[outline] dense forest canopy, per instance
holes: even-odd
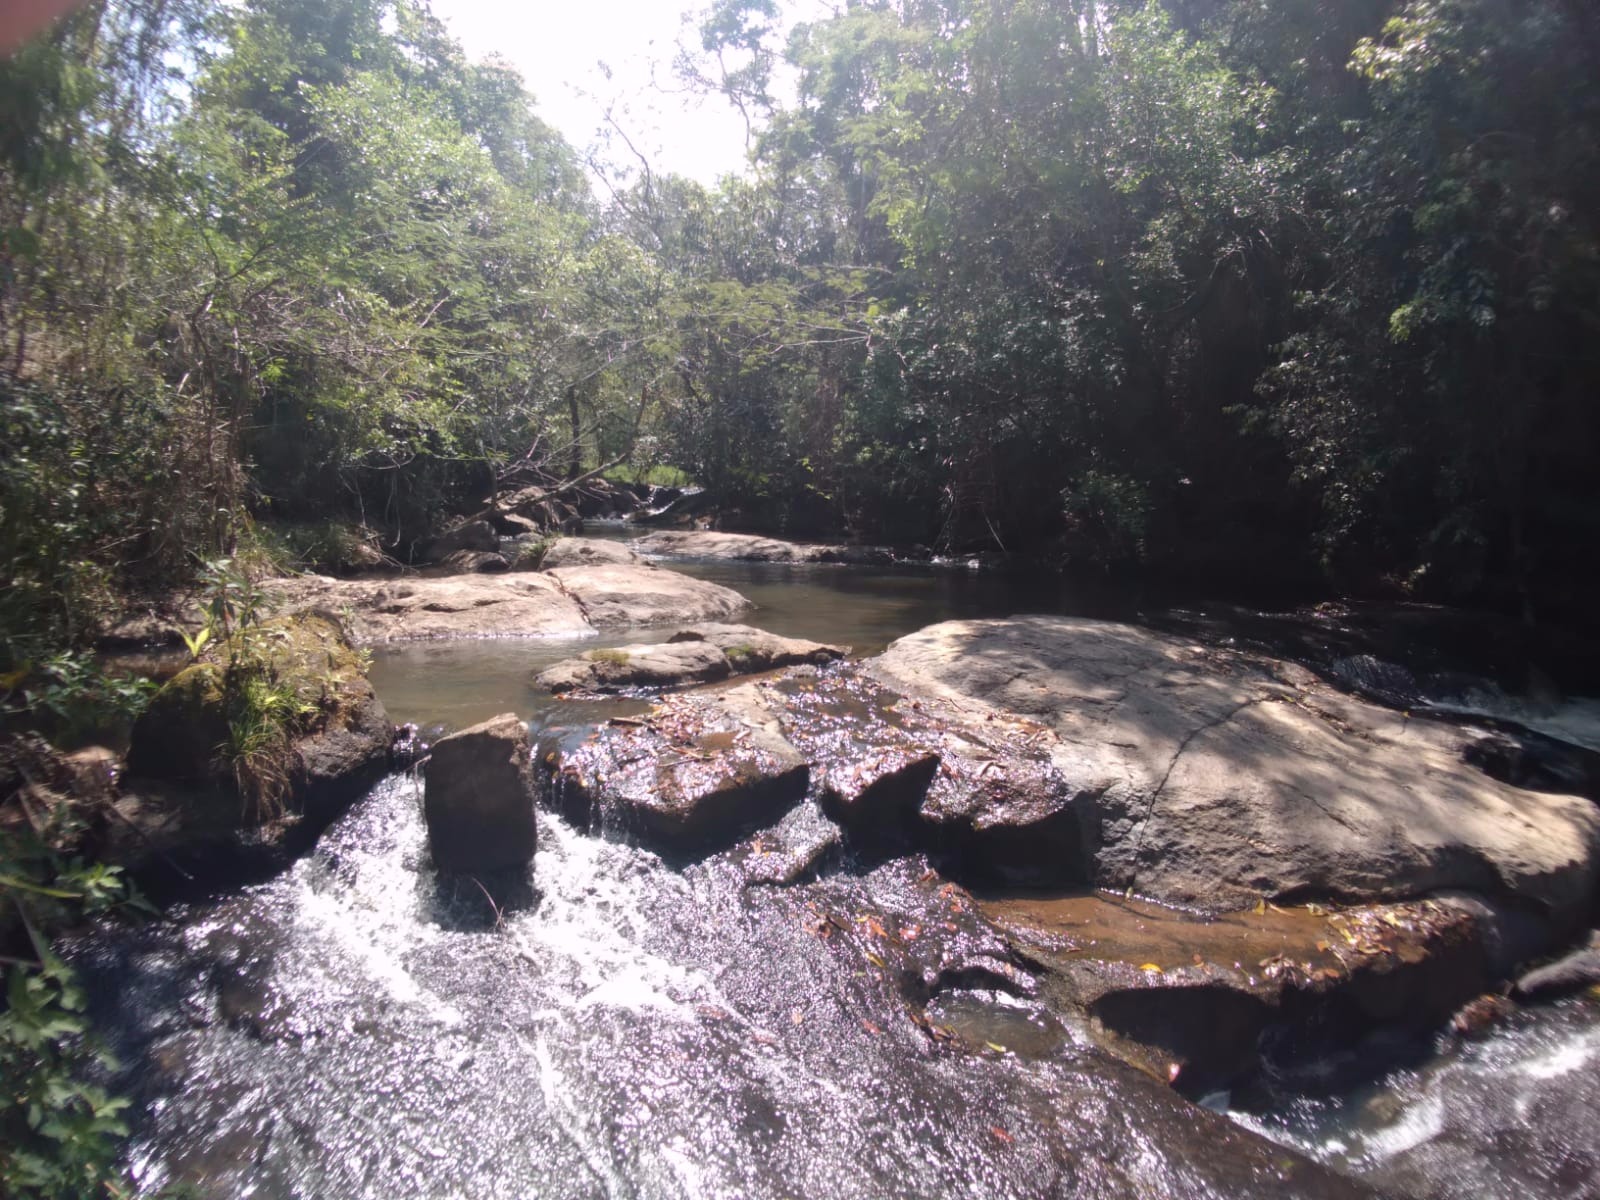
[[[369,537],[398,557],[434,525],[481,502],[513,462],[573,475],[613,461],[677,467],[713,492],[729,524],[1015,554],[1080,570],[1139,570],[1211,585],[1296,580],[1498,605],[1537,619],[1574,618],[1592,593],[1600,317],[1600,12],[1578,0],[1147,0],[861,0],[775,44],[774,0],[718,0],[698,16],[703,56],[677,65],[697,85],[722,90],[750,121],[752,170],[710,189],[640,163],[596,189],[580,155],[539,118],[526,82],[501,62],[472,63],[418,0],[92,0],[0,64],[0,610],[8,672],[91,632],[118,595],[180,583],[205,558],[266,548],[312,561],[340,537]],[[780,98],[783,57],[798,89]]]

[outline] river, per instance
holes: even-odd
[[[1361,1194],[1350,1176],[1403,1196],[1600,1196],[1595,1155],[1600,1139],[1594,1060],[1600,1052],[1600,1012],[1590,996],[1523,1012],[1480,1043],[1438,1043],[1403,1069],[1319,1097],[1262,1088],[1193,1105],[1095,1048],[1086,1032],[1015,991],[975,982],[952,985],[930,1002],[962,1039],[945,1045],[913,1018],[925,996],[863,951],[863,927],[915,937],[940,901],[922,861],[845,865],[797,887],[747,886],[739,848],[678,870],[647,851],[540,816],[534,904],[495,912],[472,887],[440,883],[428,862],[417,781],[404,773],[386,779],[327,831],[314,852],[272,881],[178,907],[140,929],[106,928],[71,946],[123,1069],[116,1082],[137,1101],[129,1162],[143,1195],[183,1182],[205,1197],[1208,1197]],[[1019,591],[1000,578],[950,570],[718,563],[683,568],[739,589],[759,604],[751,622],[781,633],[849,644],[864,653],[939,618],[1063,607],[1107,611],[1048,582]],[[571,642],[437,644],[379,650],[371,675],[393,718],[454,728],[511,709],[547,733],[572,735],[633,703],[563,707],[530,687],[531,672],[575,651]],[[940,954],[992,955],[982,924],[968,914],[945,922]],[[1216,622],[1215,615],[1165,610],[1149,618],[1181,626]]]

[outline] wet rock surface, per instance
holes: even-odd
[[[866,671],[846,666],[775,681],[769,690],[781,706],[784,733],[816,763],[822,807],[846,828],[864,850],[880,852],[906,846],[929,850],[962,877],[1015,884],[1064,887],[1083,883],[1088,870],[1085,797],[1057,768],[1050,754],[1050,730],[1031,719],[992,711],[973,714],[935,698],[916,699],[888,690]]]
[[[1080,640],[1081,658],[1027,621],[1019,643],[986,623],[984,647],[955,686],[904,670],[899,642],[879,661],[798,669],[732,690],[707,689],[654,708],[639,724],[600,732],[567,767],[558,788],[619,816],[608,827],[673,854],[692,841],[703,851],[759,827],[742,861],[748,883],[789,883],[835,865],[927,854],[943,878],[983,889],[1033,887],[1057,894],[984,907],[985,919],[1005,934],[999,967],[984,967],[993,988],[1021,963],[1035,975],[1049,1011],[1081,1020],[1110,1051],[1195,1095],[1265,1071],[1312,1088],[1360,1077],[1426,1038],[1515,965],[1556,945],[1584,903],[1594,816],[1580,799],[1511,790],[1464,765],[1444,730],[1425,726],[1415,741],[1382,729],[1390,715],[1325,691],[1304,671],[1244,656],[1205,659],[1219,693],[1192,695],[1191,655],[1214,653],[1125,627],[1090,624],[1051,634]],[[1145,743],[1128,734],[1097,759],[1072,724],[1086,710],[1109,722],[1123,702],[1160,709],[1146,737],[1180,745],[1175,758],[1251,706],[1280,705],[1299,715],[1289,729],[1247,730],[1248,757],[1224,738],[1204,749],[1219,760],[1173,794],[1184,810],[1243,797],[1233,819],[1249,835],[1260,826],[1248,803],[1301,804],[1326,818],[1325,797],[1292,786],[1301,753],[1326,758],[1312,773],[1328,785],[1335,755],[1367,754],[1353,803],[1388,816],[1369,828],[1344,820],[1331,853],[1328,824],[1283,829],[1276,844],[1295,872],[1303,859],[1364,857],[1366,874],[1313,889],[1263,852],[1247,880],[1219,876],[1206,891],[1152,888],[1159,900],[1203,901],[1210,915],[1063,891],[1104,881],[1107,820],[1125,810]],[[721,807],[662,779],[689,761],[702,779],[744,771],[718,738],[738,726],[777,733],[809,771],[809,801],[800,807]],[[1107,688],[1098,637],[1161,654],[1163,668],[1136,664],[1119,690]],[[696,816],[694,837],[636,817],[653,787]],[[1243,853],[1232,846],[1209,847],[1216,825],[1197,821],[1188,872],[1220,871]],[[1437,836],[1457,811],[1461,843],[1385,846],[1405,830],[1405,807],[1422,803],[1422,837]],[[1355,905],[1282,911],[1267,899],[1307,893]],[[1533,819],[1556,819],[1554,847],[1519,843]],[[1178,771],[1166,765],[1144,803],[1164,798]],[[1487,838],[1485,825],[1514,812],[1522,822]],[[1048,644],[1057,671],[1089,670],[1064,680],[1038,659]],[[716,838],[718,813],[738,811],[738,824]],[[1441,898],[1384,904],[1421,891]],[[1222,908],[1230,897],[1250,901],[1248,911]],[[1547,853],[1549,877],[1528,866]]]
[[[130,1153],[146,1191],[186,1179],[203,1196],[258,1190],[331,1196],[597,1197],[616,1194],[1018,1200],[1049,1196],[1175,1200],[1244,1196],[1357,1197],[1367,1190],[1184,1100],[1161,1083],[1108,1057],[1038,1010],[1029,976],[966,896],[909,859],[784,887],[747,886],[738,862],[756,853],[753,842],[678,870],[632,847],[590,837],[543,817],[539,854],[542,901],[491,931],[463,928],[428,864],[411,785],[397,778],[333,829],[314,857],[272,883],[76,949],[101,1021],[114,1030],[137,1125]]]
[[[1332,1059],[1378,1028],[1425,1039],[1490,981],[1478,917],[1466,909],[1435,901],[1334,910],[1261,906],[1260,910],[1207,917],[1103,893],[1071,896],[978,899],[980,911],[1006,933],[1011,951],[1042,973],[1044,992],[1058,1009],[1087,1017],[1097,1038],[1107,1049],[1198,1096],[1260,1071],[1327,1070]],[[1358,1066],[1370,1075],[1380,1065],[1370,1061]]]
[[[610,726],[566,757],[549,789],[579,828],[539,812],[540,905],[489,913],[476,889],[435,877],[410,781],[392,777],[287,875],[84,955],[118,1014],[119,1048],[143,1091],[134,1153],[146,1191],[186,1174],[207,1194],[470,1195],[1247,1196],[1364,1194],[1357,1185],[1183,1100],[1223,1086],[1295,1115],[1433,1041],[1431,1022],[1553,944],[1559,906],[1472,863],[1446,876],[1486,881],[1483,897],[1294,908],[1270,877],[1223,880],[1244,910],[1189,913],[1083,889],[1099,877],[1103,833],[1125,803],[1063,719],[1082,711],[1114,733],[1118,706],[1173,704],[1177,758],[1218,750],[1201,693],[1182,669],[1114,678],[1091,643],[1050,655],[978,638],[979,681],[887,677],[850,664],[801,668],[755,684],[715,685]],[[1568,1043],[1496,1076],[1493,1055],[1533,1014],[1564,1014],[1582,995],[1520,1010],[1496,996],[1490,1034],[1453,1039],[1489,1056],[1482,1078],[1422,1098],[1339,1162],[1408,1196],[1592,1194],[1592,1073]],[[1166,639],[1215,658],[1222,686],[1305,709],[1355,761],[1405,718],[1345,698],[1269,659]],[[1306,731],[1239,743],[1260,752],[1228,760],[1258,804],[1260,765],[1324,743]],[[809,778],[776,796],[727,798],[794,770],[797,755]],[[640,812],[664,771],[683,812]],[[1477,769],[1449,745],[1446,795]],[[1132,784],[1140,743],[1106,751]],[[1326,1159],[1341,1133],[1293,1143]],[[613,699],[564,710],[616,717]],[[1431,779],[1433,743],[1424,740],[1418,770]],[[1168,798],[1161,780],[1144,794],[1156,811]],[[1414,848],[1400,847],[1396,871],[1414,870]],[[1406,1092],[1407,1071],[1373,1105]]]
[[[775,716],[755,688],[745,685],[712,698],[679,696],[657,705],[645,719],[611,723],[559,762],[553,783],[557,806],[578,822],[617,829],[669,854],[696,857],[730,845],[750,830],[771,824],[806,796],[810,768],[804,756],[780,734]]]
[[[513,714],[504,714],[489,721],[440,739],[432,748],[426,767],[424,809],[434,862],[441,871],[463,873],[504,870],[523,866],[533,859],[536,843],[534,783],[528,727]]]

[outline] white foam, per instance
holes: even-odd
[[[1368,1135],[1365,1141],[1365,1150],[1375,1158],[1384,1159],[1409,1151],[1437,1137],[1444,1130],[1445,1108],[1442,1098],[1437,1095],[1428,1095],[1407,1109],[1402,1117],[1391,1126]]]
[[[1519,1073],[1533,1080],[1546,1080],[1558,1078],[1584,1069],[1600,1055],[1600,1031],[1589,1030],[1580,1038],[1561,1045],[1517,1067]]]

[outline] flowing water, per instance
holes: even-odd
[[[312,854],[274,880],[225,896],[187,903],[139,929],[106,927],[72,947],[124,1070],[115,1082],[137,1102],[130,1162],[142,1193],[185,1182],[203,1197],[764,1197],[1309,1196],[1358,1194],[1310,1158],[1404,1196],[1595,1196],[1600,1011],[1589,997],[1523,1013],[1483,1042],[1445,1048],[1418,1067],[1335,1097],[1211,1097],[1207,1112],[1093,1048],[1083,1030],[1036,1004],[1025,981],[969,967],[1006,953],[976,913],[951,910],[920,860],[844,865],[797,887],[751,886],[745,845],[685,868],[541,813],[532,904],[498,912],[475,885],[439,880],[429,862],[416,781],[393,775],[332,826]],[[728,563],[683,568],[751,595],[761,627],[874,651],[897,635],[947,617],[1064,607],[1058,584],[1022,593],[997,578],[949,571]],[[600,641],[447,643],[380,651],[372,677],[394,718],[455,727],[510,709],[546,732],[573,736],[617,707],[561,705],[530,687],[530,673]],[[897,969],[873,951],[873,936],[893,938],[919,967]],[[956,1037],[931,1037],[929,1020]]]
[[[876,966],[853,938],[869,921],[900,933],[926,922],[937,893],[916,863],[894,863],[793,888],[745,888],[733,855],[672,871],[653,855],[541,817],[536,906],[494,918],[470,889],[453,892],[434,880],[412,780],[396,775],[335,824],[313,854],[276,880],[211,903],[189,905],[136,933],[105,934],[76,948],[140,1108],[131,1162],[142,1191],[187,1181],[204,1197],[930,1197],[1348,1195],[1306,1162],[1266,1153],[1242,1133],[1109,1059],[1020,997],[978,988],[945,990],[933,1010],[963,1032],[961,1045],[937,1043],[910,1018],[921,995]],[[994,951],[977,931],[958,930],[933,952],[941,958]]]

